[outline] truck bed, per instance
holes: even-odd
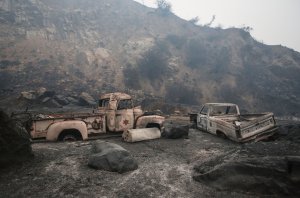
[[[64,119],[74,119],[79,118],[84,119],[90,117],[100,117],[105,115],[106,114],[98,113],[64,113],[62,114],[40,114],[34,115],[32,120],[34,121],[47,120]]]

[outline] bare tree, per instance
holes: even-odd
[[[170,13],[171,11],[172,6],[171,3],[170,3],[165,0],[158,0],[156,1],[157,7],[157,9],[160,11],[162,11],[162,13]]]
[[[208,23],[203,26],[205,26],[210,27],[215,20],[216,17],[217,16],[213,15],[211,21]]]
[[[197,16],[189,20],[189,22],[195,24],[193,25],[197,25],[197,24],[199,21],[199,17]]]
[[[247,32],[249,32],[253,30],[253,28],[249,26],[246,26],[242,27],[243,30]]]

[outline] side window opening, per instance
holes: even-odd
[[[200,114],[207,115],[208,111],[208,106],[205,106],[201,109]]]
[[[228,108],[227,106],[226,114],[231,114],[229,115],[236,114],[237,114],[237,108],[234,106],[229,106]]]
[[[118,104],[118,109],[117,107],[118,110],[127,109],[132,109],[133,108],[133,104],[131,99],[127,99],[125,100],[120,100]]]
[[[109,103],[109,99],[103,99],[99,100],[99,107],[108,107]]]

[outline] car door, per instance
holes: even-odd
[[[207,121],[208,117],[207,119],[208,111],[208,106],[203,106],[203,107],[197,117],[197,128],[201,130],[207,131]]]
[[[133,104],[131,99],[123,99],[118,102],[116,113],[116,131],[124,131],[128,129],[132,129],[134,125],[134,117],[133,108]]]

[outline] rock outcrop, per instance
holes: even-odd
[[[0,111],[0,164],[0,168],[10,166],[16,163],[20,163],[29,159],[34,156],[33,155],[31,145],[30,137],[26,130],[24,129],[20,123],[12,119],[5,113],[1,110]]]
[[[204,184],[215,188],[219,190],[223,190],[239,192],[255,195],[272,195],[295,196],[300,194],[300,189],[298,188],[300,184],[300,160],[299,156],[282,157],[278,156],[258,157],[250,157],[237,154],[239,155],[231,155],[213,158],[205,162],[201,162],[194,166],[195,172],[193,176],[193,179]]]

